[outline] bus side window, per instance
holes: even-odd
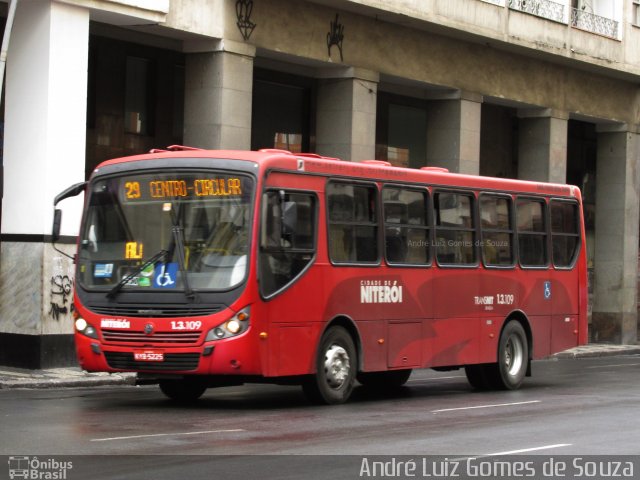
[[[419,265],[428,265],[430,261],[430,224],[428,220],[428,195],[426,191],[398,187],[386,186],[382,189],[383,208],[384,212],[385,254],[388,264]]]
[[[486,194],[480,194],[480,221],[482,237],[481,245],[484,264],[487,266],[496,266],[505,267],[514,265],[514,247],[513,243],[514,233],[512,218],[512,201],[511,197]]]
[[[551,208],[551,222],[552,242],[553,262],[556,267],[563,268],[571,267],[574,263],[579,249],[580,237],[578,222],[578,204],[568,201],[552,200],[550,204]]]
[[[436,215],[436,257],[439,264],[457,266],[471,266],[476,265],[476,235],[474,221],[473,195],[464,193],[436,192],[434,196],[434,207]]]
[[[546,206],[544,200],[538,199],[518,198],[516,210],[518,239],[518,248],[520,265],[524,267],[548,267],[547,234]]]
[[[331,261],[335,263],[363,263],[374,264],[379,261],[378,245],[377,194],[377,190],[375,186],[334,182],[330,182],[326,189],[328,214],[328,244]]]
[[[316,223],[316,195],[309,193],[279,191],[267,191],[263,196],[262,203],[260,250],[260,285],[263,296],[268,297],[279,291],[296,279],[312,261],[315,253]]]

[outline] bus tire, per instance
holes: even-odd
[[[361,372],[357,374],[357,380],[364,386],[377,390],[398,388],[404,385],[408,380],[412,372],[411,368],[404,370],[397,370],[377,372]]]
[[[467,379],[469,383],[474,389],[479,390],[486,390],[490,387],[490,383],[487,374],[487,370],[489,366],[480,364],[481,365],[469,365],[465,366],[465,372]]]
[[[192,379],[185,378],[181,380],[161,380],[159,383],[159,387],[163,394],[172,400],[183,403],[192,402],[200,398],[208,387],[202,382]]]
[[[500,338],[498,350],[498,363],[491,366],[490,382],[494,388],[506,390],[514,390],[520,387],[526,375],[529,360],[528,343],[527,336],[523,327],[518,321],[513,320],[508,322],[504,328]]]
[[[316,374],[306,379],[302,385],[305,394],[313,403],[330,404],[340,404],[346,402],[350,396],[354,386],[357,369],[357,356],[353,340],[347,331],[343,327],[335,326],[325,332],[320,342],[316,363]]]

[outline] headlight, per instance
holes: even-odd
[[[250,308],[246,307],[236,314],[233,317],[209,331],[204,341],[212,341],[231,337],[239,335],[245,332],[249,328],[250,320]]]
[[[77,318],[75,321],[75,327],[78,333],[80,333],[86,336],[94,339],[98,339],[98,334],[96,330],[93,326],[89,324],[82,318]]]

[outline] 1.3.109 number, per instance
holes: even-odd
[[[172,321],[171,326],[172,330],[199,330],[202,326],[202,321]]]
[[[510,305],[514,304],[515,298],[513,294],[497,294],[497,298],[496,298],[498,306],[499,305]]]

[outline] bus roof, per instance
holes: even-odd
[[[278,170],[285,170],[331,176],[355,178],[364,180],[387,181],[410,184],[424,184],[440,186],[511,192],[520,192],[533,194],[580,198],[579,188],[569,185],[453,173],[441,167],[423,167],[419,169],[393,166],[388,162],[377,160],[349,161],[308,153],[299,154],[277,149],[265,149],[257,151],[227,150],[209,150],[178,146],[172,146],[164,150],[153,149],[150,153],[113,159],[101,163],[97,169],[110,165],[166,158],[205,158],[248,161],[257,163],[263,171]]]

